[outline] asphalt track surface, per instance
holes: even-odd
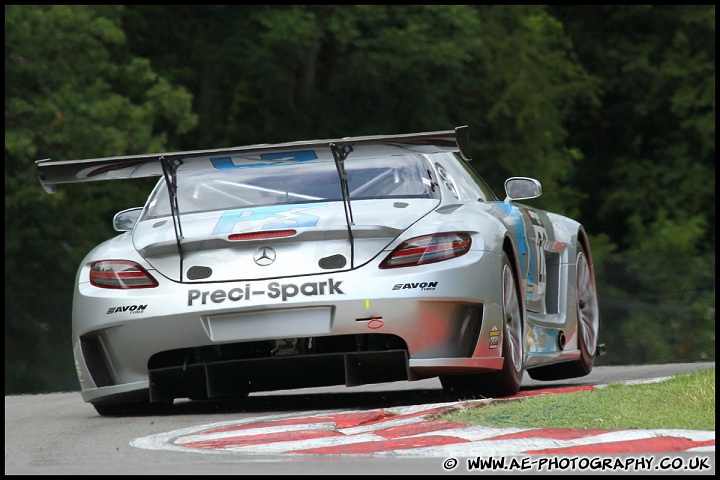
[[[5,474],[190,474],[446,474],[491,473],[617,474],[640,473],[663,474],[714,474],[715,431],[671,430],[535,429],[485,427],[438,420],[437,415],[451,410],[479,407],[492,400],[448,401],[433,380],[369,386],[365,391],[351,393],[335,387],[253,394],[241,408],[176,402],[177,413],[170,416],[118,418],[99,417],[90,406],[78,402],[80,393],[6,397]],[[591,375],[578,381],[538,382],[524,380],[520,394],[500,400],[504,401],[535,395],[557,394],[602,388],[608,384],[660,381],[668,377],[659,373],[683,373],[714,367],[714,363],[627,367],[597,367]]]

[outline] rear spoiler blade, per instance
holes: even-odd
[[[195,158],[201,161],[211,157],[238,155],[265,154],[291,149],[328,149],[347,146],[355,147],[360,146],[369,154],[381,155],[387,147],[409,146],[414,152],[431,153],[442,151],[459,151],[465,160],[470,160],[467,126],[462,126],[453,130],[399,135],[348,137],[332,140],[319,140],[272,144],[265,144],[209,150],[201,150],[111,157],[79,160],[53,161],[46,159],[36,161],[37,177],[47,193],[55,193],[57,184],[75,183],[108,180],[142,178],[164,175],[162,163],[173,164],[180,160],[185,166]]]

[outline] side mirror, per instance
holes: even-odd
[[[121,232],[125,232],[129,231],[133,228],[140,216],[143,210],[143,207],[136,207],[130,209],[124,210],[116,214],[113,219],[113,226],[116,231]]]
[[[536,198],[540,196],[542,192],[542,188],[540,183],[538,180],[526,177],[511,177],[505,181],[505,191],[507,196],[505,201],[522,200]]]

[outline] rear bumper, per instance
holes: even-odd
[[[83,390],[82,395],[86,402],[149,400],[154,403],[181,398],[203,399],[239,397],[253,392],[341,385],[352,386],[399,381],[412,381],[444,374],[492,371],[502,368],[502,358],[409,360],[405,349],[373,352],[354,352],[280,358],[270,358],[211,362],[201,365],[162,367],[149,370],[147,381]]]
[[[135,291],[110,292],[82,284],[76,291],[74,315],[74,350],[84,400],[93,403],[128,399],[210,398],[232,396],[250,392],[334,385],[356,385],[425,378],[445,374],[490,371],[502,368],[501,340],[496,332],[502,332],[499,281],[491,275],[485,278],[477,272],[498,272],[499,256],[475,250],[462,257],[436,265],[384,271],[371,264],[355,271],[287,279],[272,286],[270,282],[241,282],[206,285],[185,285],[167,282],[157,289]],[[278,355],[278,346],[283,339],[297,339],[304,347],[289,355]],[[276,298],[269,298],[268,292],[277,292]]]

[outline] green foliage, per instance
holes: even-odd
[[[50,390],[76,383],[70,347],[70,309],[75,272],[83,256],[97,243],[114,235],[110,222],[114,213],[122,207],[142,205],[149,191],[136,184],[78,186],[50,196],[43,191],[35,175],[34,161],[43,158],[70,159],[129,154],[150,151],[166,151],[168,132],[183,133],[195,125],[196,117],[191,110],[191,98],[183,88],[172,85],[153,72],[148,61],[132,57],[124,47],[125,35],[120,25],[121,8],[117,6],[33,6],[5,5],[6,50],[5,205],[5,284],[6,392],[29,392]]]
[[[540,205],[561,210],[581,197],[564,185],[582,153],[564,143],[567,134],[564,122],[573,103],[579,98],[592,105],[596,100],[596,83],[577,62],[561,23],[540,6],[482,7],[463,5],[353,5],[347,6],[317,5],[309,6],[272,6],[247,9],[228,6],[185,7],[163,16],[170,25],[161,35],[172,36],[171,40],[137,43],[136,49],[157,64],[169,78],[187,79],[187,87],[195,92],[204,130],[214,134],[211,139],[201,132],[191,148],[255,143],[344,136],[443,130],[463,124],[471,125],[471,139],[476,156],[475,167],[488,176],[494,189],[501,191],[504,179],[514,173],[538,177],[546,187]],[[125,26],[131,36],[146,40],[157,28],[146,19],[158,16],[157,7],[132,7]],[[199,80],[185,75],[186,65],[174,60],[179,51],[192,60],[210,48],[214,45],[213,58],[222,55],[222,68],[197,61]],[[208,21],[213,21],[214,38],[200,38]],[[212,110],[202,106],[212,100]]]
[[[562,20],[575,44],[579,59],[591,74],[602,79],[601,109],[589,108],[587,117],[575,114],[581,122],[568,139],[584,151],[586,167],[574,171],[574,185],[593,194],[580,207],[580,217],[590,231],[607,233],[618,250],[604,259],[603,276],[598,282],[604,338],[609,354],[600,361],[615,364],[714,359],[715,285],[715,139],[715,5],[648,5],[554,6],[553,11]]]
[[[629,428],[648,429],[675,429],[715,431],[715,367],[686,375],[680,375],[658,382],[634,385],[614,384],[597,390],[539,396],[510,401],[499,401],[494,404],[443,415],[442,420],[498,427],[541,428],[576,428],[625,429]]]

